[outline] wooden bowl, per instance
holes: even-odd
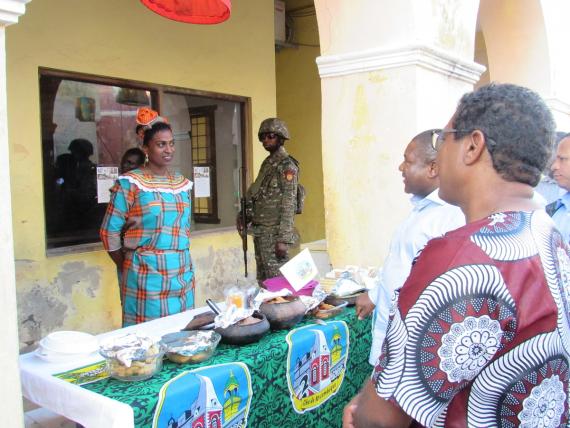
[[[275,330],[284,329],[288,329],[300,322],[304,316],[306,311],[306,308],[302,301],[296,296],[286,296],[282,297],[286,302],[278,303],[271,303],[265,302],[260,305],[260,312],[264,314],[269,322],[271,329]]]
[[[256,311],[252,316],[261,320],[258,322],[253,324],[241,325],[238,323],[225,328],[218,328],[214,330],[222,336],[222,343],[237,345],[242,345],[257,342],[269,331],[270,327],[269,323],[265,315]]]

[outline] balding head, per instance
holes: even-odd
[[[570,134],[568,134],[561,139],[558,145],[555,157],[551,167],[553,178],[557,181],[558,185],[567,191],[570,191]]]

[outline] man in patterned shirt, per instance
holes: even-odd
[[[342,426],[355,428],[424,426],[433,427],[565,427],[568,421],[570,334],[569,316],[570,260],[567,247],[549,216],[532,201],[533,191],[549,158],[555,128],[551,113],[537,94],[525,88],[508,84],[491,84],[463,96],[453,117],[434,141],[438,154],[441,198],[461,208],[466,217],[467,225],[429,242],[417,260],[393,304],[382,354],[371,379],[345,409]]]

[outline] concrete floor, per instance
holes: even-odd
[[[30,410],[24,413],[24,424],[25,428],[76,428],[76,423],[71,421],[44,408],[36,408],[38,409]]]

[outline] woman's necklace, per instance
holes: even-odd
[[[144,166],[143,171],[145,175],[149,176],[150,181],[154,181],[154,183],[157,187],[155,191],[159,197],[162,202],[163,209],[164,211],[164,204],[170,202],[164,199],[160,184],[162,184],[162,180],[157,179],[165,177],[168,181],[168,184],[164,183],[166,188],[167,186],[171,191],[173,187],[173,175],[167,168],[164,175],[155,174],[148,166]]]

